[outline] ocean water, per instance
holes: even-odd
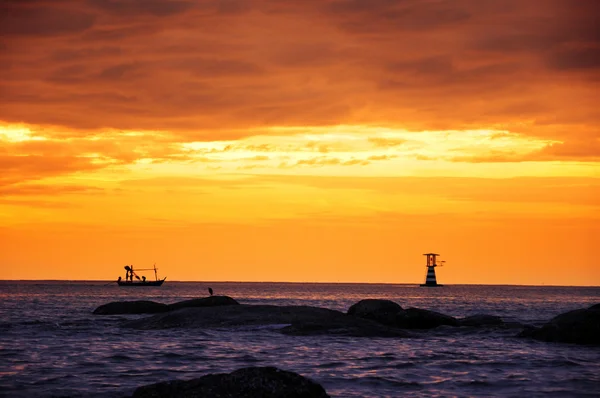
[[[539,325],[563,312],[600,303],[600,288],[454,285],[436,289],[421,288],[415,285],[166,282],[162,287],[129,289],[101,282],[22,282],[0,281],[0,396],[15,397],[73,396],[78,397],[120,397],[130,395],[137,386],[173,379],[189,379],[210,373],[227,372],[246,366],[274,366],[302,374],[321,384],[332,397],[463,396],[554,396],[559,397],[600,396],[600,348],[534,341],[515,337],[521,329],[480,329],[443,327],[428,331],[415,332],[416,338],[359,338],[332,336],[284,336],[276,330],[282,326],[241,327],[226,329],[176,329],[141,331],[120,328],[122,322],[149,315],[100,316],[91,314],[95,308],[110,301],[147,299],[167,303],[205,296],[209,285],[220,295],[228,295],[245,304],[310,305],[346,311],[353,303],[366,298],[390,299],[405,307],[425,308],[460,317],[481,313],[501,316],[505,321]]]

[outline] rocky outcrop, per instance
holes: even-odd
[[[350,307],[347,313],[350,315],[373,320],[388,325],[393,325],[397,314],[402,311],[402,307],[393,301],[381,299],[365,299],[356,303]]]
[[[199,298],[188,300],[183,301],[172,304],[168,306],[169,311],[175,310],[183,308],[194,307],[210,307],[214,306],[235,305],[239,305],[239,302],[232,298],[227,296],[208,296],[210,297]]]
[[[459,319],[460,326],[474,327],[497,326],[501,326],[505,324],[501,317],[496,316],[483,314],[478,314]]]
[[[409,308],[402,311],[397,314],[394,325],[397,327],[408,329],[431,329],[442,325],[455,326],[459,326],[459,323],[457,319],[451,316],[443,314],[433,311],[416,308]]]
[[[522,331],[519,336],[524,337],[530,337],[540,341],[572,343],[586,345],[600,345],[600,303],[586,309],[582,309],[571,311],[558,315],[540,328],[529,327]]]
[[[306,306],[243,305],[228,305],[230,306],[186,308],[155,315],[147,318],[125,322],[124,327],[140,329],[162,329],[178,327],[183,328],[198,328],[231,327],[265,325],[281,325],[282,332],[291,335],[307,335],[328,334],[352,336],[389,337],[407,337],[407,333],[396,328],[384,325],[371,320],[348,315],[338,311],[322,308]]]
[[[453,317],[432,311],[415,308],[402,309],[402,307],[394,302],[387,300],[380,300],[370,299],[368,300],[362,300],[350,307],[348,314],[367,319],[371,319],[383,324],[397,328],[406,329],[431,329],[442,325],[459,326],[459,322]]]
[[[100,306],[93,311],[93,314],[102,315],[134,314],[151,314],[164,312],[168,311],[168,305],[151,301],[139,300],[141,301],[125,301],[113,302],[106,304]]]
[[[166,312],[188,307],[205,307],[231,305],[240,305],[235,299],[227,296],[210,296],[208,297],[187,300],[168,305],[151,301],[125,301],[113,302],[102,305],[94,310],[93,313],[99,315],[137,314],[152,314]]]
[[[137,388],[134,392],[133,398],[195,398],[200,397],[223,398],[235,397],[246,398],[325,398],[329,397],[322,386],[296,373],[281,370],[274,367],[250,367],[240,369],[228,374],[210,374],[196,379],[185,381],[171,381],[154,384]]]

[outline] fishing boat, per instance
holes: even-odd
[[[155,281],[148,281],[145,276],[140,277],[134,270],[133,265],[127,265],[123,267],[126,271],[126,277],[124,282],[121,277],[118,278],[117,283],[120,286],[125,286],[129,287],[138,286],[161,286],[167,278],[159,279],[155,263],[153,269],[138,269],[135,271],[149,271],[153,270],[155,274]],[[134,282],[134,276],[137,279]]]

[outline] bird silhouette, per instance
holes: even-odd
[[[208,291],[211,297],[213,294],[213,289],[209,287],[208,290]]]

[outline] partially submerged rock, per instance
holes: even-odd
[[[322,386],[296,373],[282,370],[272,367],[250,367],[240,369],[228,374],[210,374],[196,379],[185,381],[178,380],[154,384],[137,388],[134,392],[133,398],[195,398],[200,397],[223,398],[237,397],[244,398],[325,398],[329,397]]]
[[[529,327],[522,331],[518,336],[525,337],[530,337],[538,340],[550,342],[559,342],[580,344],[587,345],[600,345],[600,303],[585,309],[574,310],[558,315],[540,328]]]
[[[239,305],[239,302],[232,298],[227,296],[210,296],[206,297],[193,299],[183,301],[168,305],[169,311],[190,307],[209,307],[214,306],[235,305]]]
[[[176,310],[181,308],[190,307],[206,307],[211,306],[240,305],[235,299],[227,296],[210,296],[208,297],[200,298],[183,301],[168,305],[166,304],[143,300],[139,301],[125,301],[113,302],[106,304],[100,306],[93,311],[94,314],[101,315],[136,314],[150,314],[159,313]]]
[[[483,314],[477,314],[475,315],[469,316],[459,320],[460,326],[479,327],[488,326],[499,326],[504,325],[504,321],[500,317],[491,315]]]
[[[140,329],[162,329],[178,327],[185,328],[205,328],[268,325],[287,325],[281,330],[287,334],[301,335],[330,334],[352,336],[390,337],[403,337],[407,336],[406,332],[369,320],[347,315],[339,311],[322,308],[306,306],[243,305],[231,305],[219,307],[207,307],[185,308],[141,319],[125,322],[124,327]]]
[[[455,326],[459,326],[458,320],[454,317],[433,311],[416,308],[409,308],[398,313],[395,320],[395,326],[397,327],[409,329],[431,329],[442,325]]]
[[[367,300],[362,300],[350,307],[348,314],[367,319],[374,320],[385,325],[403,329],[431,329],[442,325],[459,326],[459,322],[453,317],[447,315],[432,311],[415,308],[402,309],[402,307],[396,303],[388,300],[381,300],[369,299]]]
[[[121,301],[108,303],[100,306],[93,311],[93,314],[102,315],[134,314],[151,314],[164,312],[168,311],[168,306],[165,304],[144,300],[137,301]]]
[[[373,320],[388,325],[393,325],[397,314],[402,311],[402,307],[393,301],[381,299],[365,299],[356,303],[350,307],[347,313],[350,315]]]

